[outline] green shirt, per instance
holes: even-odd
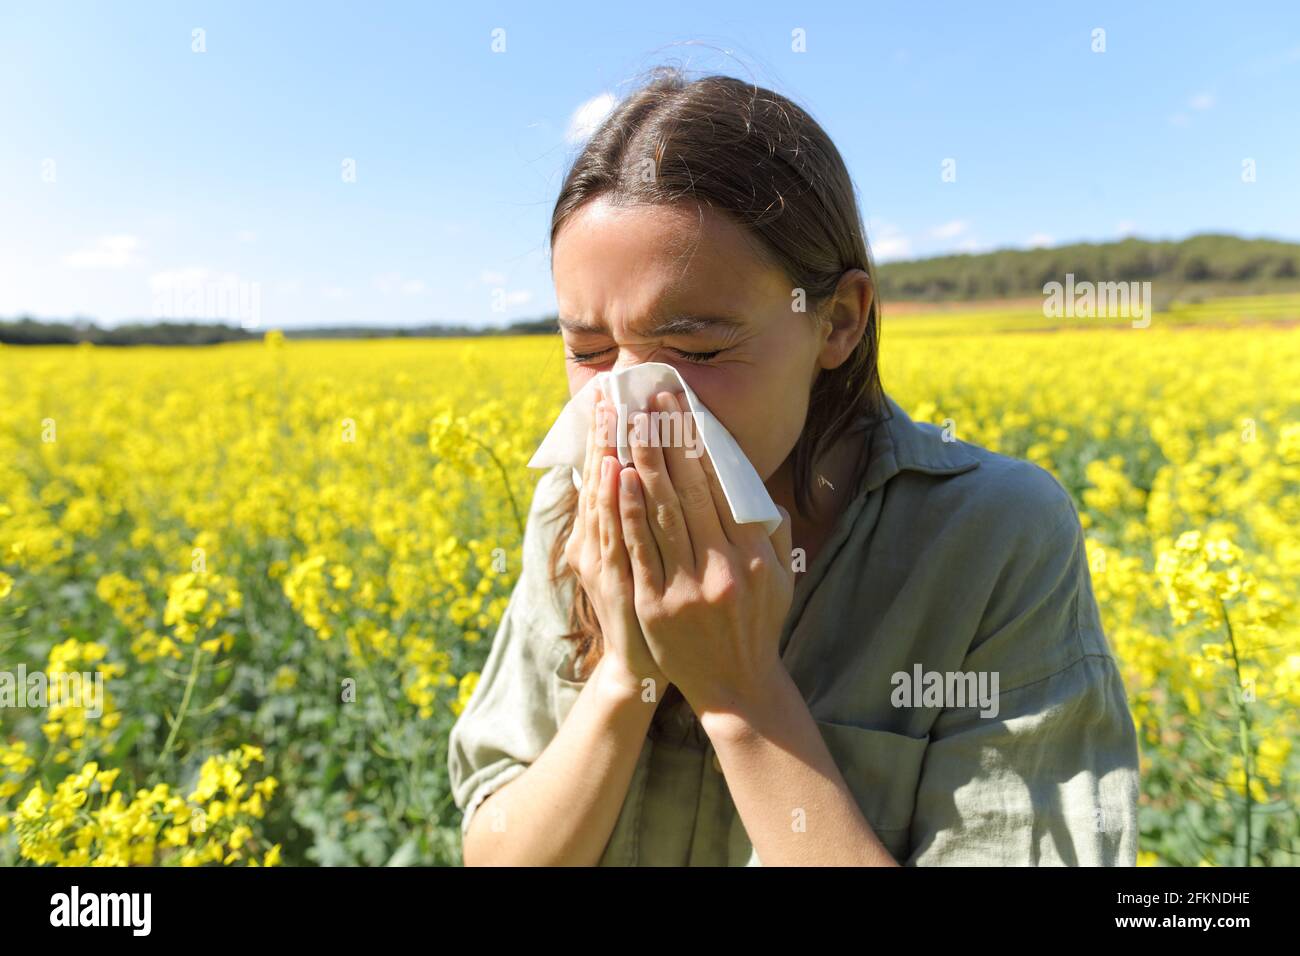
[[[1138,750],[1121,674],[1100,624],[1080,524],[1072,500],[1052,475],[1036,465],[951,439],[933,425],[914,422],[890,399],[890,419],[867,433],[866,475],[817,557],[797,581],[780,642],[782,658],[862,812],[886,848],[904,865],[1135,865],[1137,849]],[[555,530],[542,516],[572,477],[567,465],[547,472],[538,483],[526,528],[523,568],[473,694],[449,735],[449,780],[465,828],[483,799],[525,770],[549,743],[584,685],[573,678],[565,595],[548,583],[547,554]],[[760,865],[700,723],[683,699],[661,702],[643,746],[621,811],[600,865]],[[921,696],[929,673],[983,675],[988,696],[944,699]],[[897,675],[910,676],[918,697],[904,707]]]

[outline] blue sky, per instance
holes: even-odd
[[[228,287],[256,300],[262,327],[445,322],[498,325],[552,311],[546,226],[562,176],[578,145],[576,121],[627,92],[639,73],[660,62],[747,77],[798,100],[824,125],[849,164],[878,260],[1136,235],[1168,239],[1210,230],[1300,240],[1300,3],[884,3],[426,4],[384,3],[4,3],[0,7],[0,315],[96,319],[207,316],[186,290]],[[957,159],[957,182],[941,181],[943,159]],[[794,29],[806,31],[806,52],[791,51]],[[1105,53],[1092,52],[1096,28],[1105,29]],[[491,50],[495,28],[504,29],[505,52]],[[1241,180],[1246,159],[1255,161],[1256,181]],[[355,161],[355,182],[344,181],[343,164]]]

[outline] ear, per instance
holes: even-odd
[[[875,293],[871,278],[864,269],[849,269],[841,276],[835,292],[823,305],[822,321],[825,338],[819,354],[819,366],[825,369],[836,368],[846,361],[860,341],[867,328]]]

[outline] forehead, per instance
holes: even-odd
[[[754,240],[730,219],[709,208],[683,204],[616,207],[599,198],[580,208],[558,232],[553,250],[552,267],[560,314],[582,319],[633,318],[673,306],[722,312],[743,310],[763,298],[778,294],[788,298],[789,284],[782,271],[763,260]]]

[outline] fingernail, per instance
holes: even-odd
[[[635,469],[627,468],[620,473],[620,484],[623,491],[630,494],[635,490]]]

